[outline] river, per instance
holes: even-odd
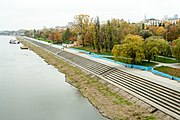
[[[89,101],[81,96],[77,89],[65,82],[65,75],[61,73],[55,68],[53,66],[49,65],[41,58],[37,54],[30,50],[20,50],[20,44],[9,44],[9,40],[14,37],[0,36],[0,120],[108,120],[102,116],[95,107],[91,105]]]

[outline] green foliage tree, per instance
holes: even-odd
[[[113,41],[112,32],[112,28],[111,23],[108,19],[107,24],[107,38],[109,42],[107,43],[109,43],[108,48],[109,46],[110,52],[112,50],[114,45]]]
[[[62,37],[63,42],[68,43],[69,43],[71,35],[70,29],[68,28],[67,28]]]
[[[141,30],[139,33],[140,37],[141,36],[145,39],[153,35],[152,32],[151,32],[148,30]]]
[[[114,56],[115,56],[116,59],[119,54],[121,54],[119,55],[123,58],[130,58],[130,61],[128,62],[132,63],[136,63],[134,64],[140,63],[142,62],[142,58],[143,60],[145,56],[144,53],[143,44],[144,46],[144,39],[140,36],[136,35],[132,35],[130,34],[126,36],[124,40],[123,40],[121,45],[115,45],[112,51]]]
[[[156,55],[158,55],[159,51],[159,43],[157,42],[159,38],[155,38],[154,36],[147,38],[144,45],[145,58],[149,61],[147,62],[150,62],[151,58],[155,56]]]
[[[180,38],[178,39],[173,41],[172,44],[172,52],[174,57],[180,62]]]
[[[99,17],[96,17],[95,22],[95,35],[94,33],[95,37],[94,36],[95,41],[93,42],[95,42],[95,46],[97,50],[98,53],[100,53],[100,24]]]
[[[157,41],[159,45],[158,47],[159,51],[159,55],[164,55],[168,52],[169,48],[169,44],[166,40],[162,39],[157,39]]]

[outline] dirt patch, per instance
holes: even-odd
[[[67,78],[67,82],[74,86],[80,91],[83,96],[88,98],[91,103],[97,108],[102,115],[111,119],[116,120],[156,120],[156,117],[146,111],[143,107],[136,105],[133,103],[129,101],[124,98],[107,86],[107,84],[104,84],[98,80],[99,79],[93,77],[89,74],[85,74],[85,72],[79,68],[75,67],[61,59],[57,58],[56,56],[49,52],[31,43],[18,38],[23,44],[27,46],[41,57],[49,64],[53,65],[54,66],[61,72],[65,74]]]

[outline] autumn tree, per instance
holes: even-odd
[[[93,22],[90,22],[87,28],[87,31],[85,35],[86,44],[92,46],[93,48],[94,49],[95,49],[94,36],[95,29],[94,31],[95,27],[95,26]]]
[[[166,27],[167,31],[164,37],[165,39],[166,37],[167,41],[171,41],[171,42],[176,39],[177,39],[179,34],[178,31],[178,27],[175,25],[169,25]]]
[[[60,43],[62,43],[62,36],[58,31],[54,34],[54,38],[53,42],[57,44]]]
[[[159,27],[156,31],[156,35],[159,36],[163,36],[166,32],[167,30],[163,27]]]
[[[54,40],[54,38],[53,33],[49,32],[48,33],[48,40]]]
[[[77,33],[80,37],[82,41],[82,45],[84,48],[85,44],[85,36],[87,32],[87,27],[88,29],[89,24],[91,21],[91,19],[89,15],[79,14],[81,15],[77,15],[73,18],[75,18],[75,28]]]
[[[154,26],[148,26],[147,29],[148,30],[151,32],[152,36],[156,36],[157,34],[156,35],[157,29],[160,27]]]

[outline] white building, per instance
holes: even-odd
[[[177,22],[180,22],[180,17],[179,19],[177,14],[175,14],[174,17],[168,18],[168,17],[166,14],[162,20],[152,18],[150,19],[146,19],[144,20],[144,24],[147,26],[159,26],[161,24],[162,26],[163,23],[167,23],[167,22],[171,24],[177,24]]]

